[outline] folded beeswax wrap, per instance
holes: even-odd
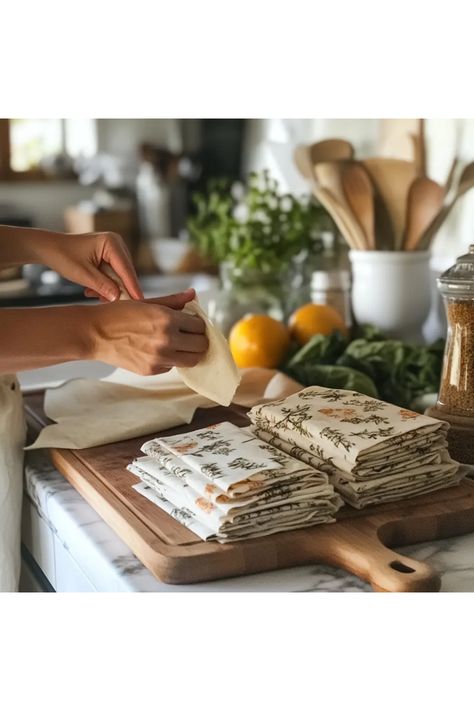
[[[343,502],[328,483],[327,476],[254,437],[247,428],[241,429],[229,423],[222,423],[190,433],[162,438],[145,443],[141,449],[148,455],[137,459],[127,468],[143,481],[134,488],[186,525],[204,540],[235,540],[318,523],[334,521],[334,514]]]
[[[458,464],[449,457],[446,446],[446,424],[420,414],[350,391],[311,387],[280,401],[254,407],[249,414],[257,436],[303,461],[328,473],[330,481],[348,503],[359,508],[370,504],[400,499],[452,485],[459,482],[461,475]]]

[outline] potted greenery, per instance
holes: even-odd
[[[236,321],[247,313],[267,313],[277,318],[284,318],[294,308],[298,285],[301,281],[301,268],[308,254],[314,254],[322,250],[321,231],[331,226],[327,213],[308,196],[300,198],[280,192],[277,181],[273,179],[268,171],[250,174],[246,185],[213,180],[207,193],[194,195],[195,213],[188,219],[188,227],[191,237],[202,254],[220,265],[222,291],[210,306],[211,316],[226,334]]]

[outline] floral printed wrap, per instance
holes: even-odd
[[[252,431],[261,439],[281,450],[328,474],[329,480],[345,501],[358,508],[371,504],[401,499],[453,485],[460,481],[459,465],[448,456],[446,435],[448,427],[445,423],[355,392],[311,386],[283,400],[254,407],[249,414],[253,426]]]
[[[247,428],[241,429],[227,422],[190,433],[156,439],[145,443],[141,449],[146,455],[138,458],[127,468],[142,480],[134,489],[151,500],[205,540],[217,540],[223,542],[266,535],[274,532],[334,521],[334,515],[343,503],[324,473],[257,438]]]

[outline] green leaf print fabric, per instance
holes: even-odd
[[[461,477],[458,464],[451,459],[447,451],[447,424],[403,408],[398,407],[353,391],[311,387],[282,400],[254,407],[249,414],[255,434],[266,442],[328,474],[329,480],[347,503],[359,508],[372,504],[406,498],[458,483]]]

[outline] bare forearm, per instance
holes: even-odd
[[[95,357],[91,324],[95,307],[79,306],[67,306],[30,309],[0,309],[0,373],[13,373],[25,370],[43,367],[77,359],[90,359]]]
[[[0,268],[12,266],[19,266],[24,264],[37,263],[44,264],[45,252],[54,247],[54,242],[65,238],[64,233],[58,233],[40,229],[8,226],[0,225]]]

